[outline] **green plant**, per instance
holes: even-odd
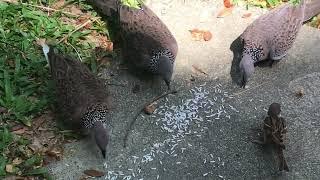
[[[30,0],[17,4],[0,1],[0,108],[5,109],[4,113],[0,115],[0,124],[4,127],[9,127],[0,129],[0,176],[6,176],[5,165],[12,165],[13,158],[19,156],[26,162],[19,165],[13,165],[13,174],[20,172],[22,175],[31,176],[46,176],[46,169],[41,167],[42,155],[38,154],[34,155],[27,154],[23,151],[30,151],[26,147],[32,140],[27,137],[13,135],[9,130],[12,124],[17,124],[21,123],[27,126],[32,126],[32,120],[43,112],[52,102],[52,91],[50,87],[47,63],[41,49],[36,43],[37,39],[46,39],[52,42],[57,42],[64,38],[65,40],[55,46],[64,53],[72,56],[76,59],[81,59],[91,67],[93,71],[97,71],[96,61],[92,55],[94,48],[98,45],[92,40],[92,36],[98,34],[104,35],[108,33],[105,24],[97,18],[95,13],[86,14],[84,21],[91,19],[95,19],[89,27],[76,29],[85,22],[79,21],[79,17],[58,11],[48,13],[32,5],[52,4],[56,1],[42,1],[42,4],[37,0]],[[79,1],[75,8],[80,7],[90,11],[91,7]]]

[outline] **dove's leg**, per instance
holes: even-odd
[[[274,52],[276,51],[275,50],[271,50],[269,56],[269,65],[271,68],[273,64],[276,63],[277,63],[282,59],[287,56],[287,52],[279,53],[278,54]]]

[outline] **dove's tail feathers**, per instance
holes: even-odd
[[[113,15],[113,12],[117,12],[118,10],[119,5],[121,4],[120,0],[87,0],[88,2],[94,6],[96,10],[97,10],[103,15],[109,17]]]
[[[307,21],[316,15],[320,13],[320,0],[313,0],[306,3],[306,4],[304,16],[304,21]]]

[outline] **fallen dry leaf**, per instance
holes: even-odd
[[[84,174],[94,177],[100,177],[104,175],[106,173],[103,173],[103,172],[91,169],[92,170],[86,170],[85,169]]]
[[[21,158],[15,158],[12,162],[12,164],[17,165],[21,164],[23,161]]]
[[[193,29],[188,31],[191,33],[192,39],[192,40],[197,41],[201,41],[203,38],[203,31],[202,31],[198,29]]]
[[[296,97],[302,98],[300,97],[304,96],[304,91],[305,90],[301,89],[300,90],[296,92]]]
[[[21,128],[14,128],[12,129],[16,129],[11,132],[18,135],[24,134],[26,132],[27,128],[22,126]]]
[[[232,0],[224,0],[224,5],[226,8],[230,8],[234,6],[233,5],[231,1]]]
[[[51,5],[51,8],[56,9],[60,9],[63,5],[64,7],[65,1],[66,0],[59,0],[55,2]]]
[[[7,176],[9,177],[5,177],[4,180],[29,180],[29,179],[25,177],[15,176]]]
[[[74,6],[71,6],[69,9],[69,11],[73,14],[78,15],[82,14],[82,11],[78,8]]]
[[[19,124],[14,126],[11,128],[11,131],[16,131],[24,128],[25,127]]]
[[[87,15],[83,15],[85,16],[80,16],[77,20],[76,25],[81,25],[85,23],[90,20],[91,17]],[[84,28],[86,29],[90,29],[92,26],[92,21],[91,21],[85,25]]]
[[[192,36],[192,40],[197,41],[206,40],[204,41],[209,41],[212,37],[212,36],[211,32],[206,30],[193,29],[188,31],[190,32]]]
[[[13,165],[9,164],[8,163],[5,167],[6,172],[11,173],[13,173]]]
[[[36,137],[34,137],[32,142],[33,143],[27,146],[34,152],[39,152],[42,148],[42,146],[39,139]]]
[[[55,149],[46,152],[47,155],[51,157],[53,157],[57,160],[60,160],[62,155],[61,151],[57,150],[59,149],[53,148]]]
[[[223,18],[227,16],[232,14],[233,7],[232,9],[232,7],[230,8],[225,8],[225,7],[221,10],[220,10],[217,16],[217,18]]]
[[[46,43],[46,39],[38,39],[37,41],[36,39],[36,44],[40,46],[44,46]]]
[[[197,66],[196,65],[192,65],[193,69],[196,70],[196,71],[206,75],[209,75],[207,73]]]
[[[248,18],[253,14],[251,13],[246,13],[242,15],[242,18]]]
[[[144,112],[149,115],[151,115],[155,110],[155,106],[153,105],[149,105],[145,107],[144,108]]]
[[[205,31],[203,34],[203,39],[206,41],[208,41],[212,39],[212,35],[210,31]]]

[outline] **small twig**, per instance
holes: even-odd
[[[68,12],[60,10],[55,9],[48,7],[36,5],[34,5],[26,3],[21,3],[23,2],[18,3],[14,1],[10,0],[2,0],[5,2],[13,4],[20,4],[28,6],[37,8],[48,11],[48,12],[51,11],[56,12],[60,12],[64,14],[75,16],[79,16],[78,15]]]
[[[192,65],[193,68],[197,71],[208,76],[208,74],[206,72],[195,65]]]
[[[178,92],[177,90],[173,90],[171,91],[170,91],[156,97],[151,101],[147,103],[146,103],[141,107],[140,108],[136,115],[135,115],[133,119],[130,123],[128,129],[127,127],[126,133],[124,139],[124,147],[126,147],[127,143],[127,141],[129,133],[141,112],[143,112],[143,111],[145,107],[151,105],[149,104],[153,104],[156,101],[170,94],[174,94]]]
[[[126,87],[126,85],[122,84],[109,83],[106,85],[115,86]]]
[[[76,29],[71,32],[64,37],[60,40],[56,43],[58,44],[65,40],[69,37],[74,33],[84,27],[88,24],[92,22],[94,22],[99,19],[101,18],[99,17],[95,18],[93,20],[89,20],[84,23],[81,25],[77,27],[76,28]]]
[[[235,95],[233,96],[239,95],[251,90],[259,87],[268,83],[270,83],[270,81],[269,81],[262,83],[258,85],[247,89],[237,93],[232,94]]]
[[[74,49],[77,54],[80,61],[82,62],[82,59],[78,51],[77,50],[72,44],[68,43],[66,44],[69,45]]]

